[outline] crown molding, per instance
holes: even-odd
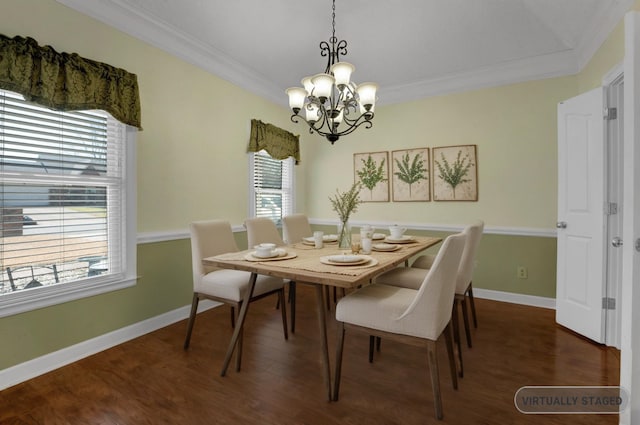
[[[214,47],[203,43],[187,35],[159,20],[151,16],[143,14],[138,10],[118,0],[55,0],[64,5],[104,23],[198,67],[261,97],[284,106],[288,105],[281,89],[254,71],[242,65]]]
[[[380,91],[380,105],[408,102],[428,97],[542,79],[572,75],[581,71],[633,4],[635,0],[619,0],[613,9],[604,10],[596,16],[585,36],[576,48],[546,55],[505,62],[492,66],[430,78],[408,84],[382,87]],[[143,13],[120,0],[55,0],[60,3],[169,53],[248,91],[287,108],[287,99],[282,94],[282,89],[253,70],[242,65],[216,48],[186,35],[177,29],[154,17]]]
[[[595,19],[590,27],[590,31],[587,31],[576,47],[577,65],[581,71],[590,61],[618,24],[623,24],[623,20],[626,13],[631,9],[634,4],[634,0],[619,0],[613,9],[603,10]]]
[[[576,64],[575,52],[571,50],[514,61],[505,62],[496,65],[424,80],[409,84],[380,88],[381,104],[391,104],[417,100],[428,97],[466,91],[518,83],[522,82],[576,74],[579,70]]]

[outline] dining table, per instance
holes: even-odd
[[[323,244],[323,248],[316,248],[310,240],[276,248],[277,254],[270,258],[257,258],[253,249],[227,253],[202,259],[203,265],[250,272],[249,282],[244,300],[252,298],[257,275],[267,275],[290,280],[300,284],[308,284],[315,287],[316,308],[320,335],[322,373],[327,400],[332,401],[332,389],[323,288],[327,286],[341,288],[347,290],[370,284],[376,276],[407,262],[410,258],[441,242],[442,238],[422,236],[405,236],[391,244],[387,237],[382,241],[373,240],[373,246],[384,250],[379,251],[373,250],[368,255],[358,254],[357,258],[347,257],[353,255],[350,249],[338,248],[337,242]],[[245,321],[250,303],[243,301],[238,317],[225,357],[220,376],[225,376]]]

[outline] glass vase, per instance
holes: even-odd
[[[340,249],[351,249],[351,237],[352,239],[351,230],[351,226],[348,220],[347,221],[339,223],[337,227],[338,241],[338,245]]]

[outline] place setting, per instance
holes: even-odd
[[[396,244],[401,244],[412,243],[416,241],[414,236],[407,235],[403,234],[406,232],[406,228],[395,225],[389,227],[389,236],[384,237],[384,241],[386,244],[381,245]],[[391,250],[390,248],[386,250]]]
[[[304,245],[316,246],[319,236],[323,243],[329,244],[338,243],[338,235],[334,234],[323,234],[323,232],[315,232],[313,236],[305,237],[301,240]]]
[[[359,241],[353,241],[351,245],[351,254],[347,251],[340,254],[329,255],[320,257],[320,262],[323,264],[335,266],[373,266],[378,264],[377,260],[369,255],[361,254],[361,252],[370,252],[371,249],[363,250]]]
[[[381,243],[376,243],[372,244],[372,251],[383,252],[392,252],[401,249],[401,246],[397,244],[393,244],[384,242],[379,242]]]
[[[254,251],[247,253],[243,258],[248,261],[260,262],[267,261],[284,260],[293,258],[297,257],[297,253],[288,251],[284,248],[277,248],[276,244],[270,243],[262,243],[254,247]]]

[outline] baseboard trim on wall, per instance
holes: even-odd
[[[355,220],[350,223],[357,227],[365,224],[369,224],[379,229],[385,228],[392,224],[398,224],[411,229],[426,231],[451,232],[458,232],[463,230],[464,225],[446,225],[426,223],[384,222],[368,222]],[[556,237],[557,233],[556,229],[516,227],[492,226],[485,226],[484,231],[485,234],[493,234],[513,236]],[[137,240],[137,244],[153,243],[185,239],[190,239],[190,234],[188,230],[175,230],[171,231],[153,232],[138,233]],[[310,218],[309,220],[311,224],[320,225],[337,225],[337,220],[316,219]],[[232,228],[234,232],[246,231],[242,225],[234,225]]]
[[[56,351],[0,371],[0,390],[2,390],[64,366],[110,348],[172,324],[189,317],[190,311],[190,305],[188,305],[108,333]],[[209,300],[204,300],[199,303],[198,313],[222,305]]]
[[[521,294],[479,288],[473,287],[473,293],[475,298],[479,298],[524,305],[551,309],[555,309],[556,305],[556,300],[552,298]]]
[[[172,324],[189,317],[190,306],[185,306],[160,315],[91,339],[8,368],[0,371],[0,390],[5,389],[72,363],[79,360]],[[524,295],[479,288],[473,288],[475,298],[480,298],[544,308],[555,309],[555,299],[529,295]],[[198,312],[204,311],[217,306],[221,304],[205,300],[200,303]]]

